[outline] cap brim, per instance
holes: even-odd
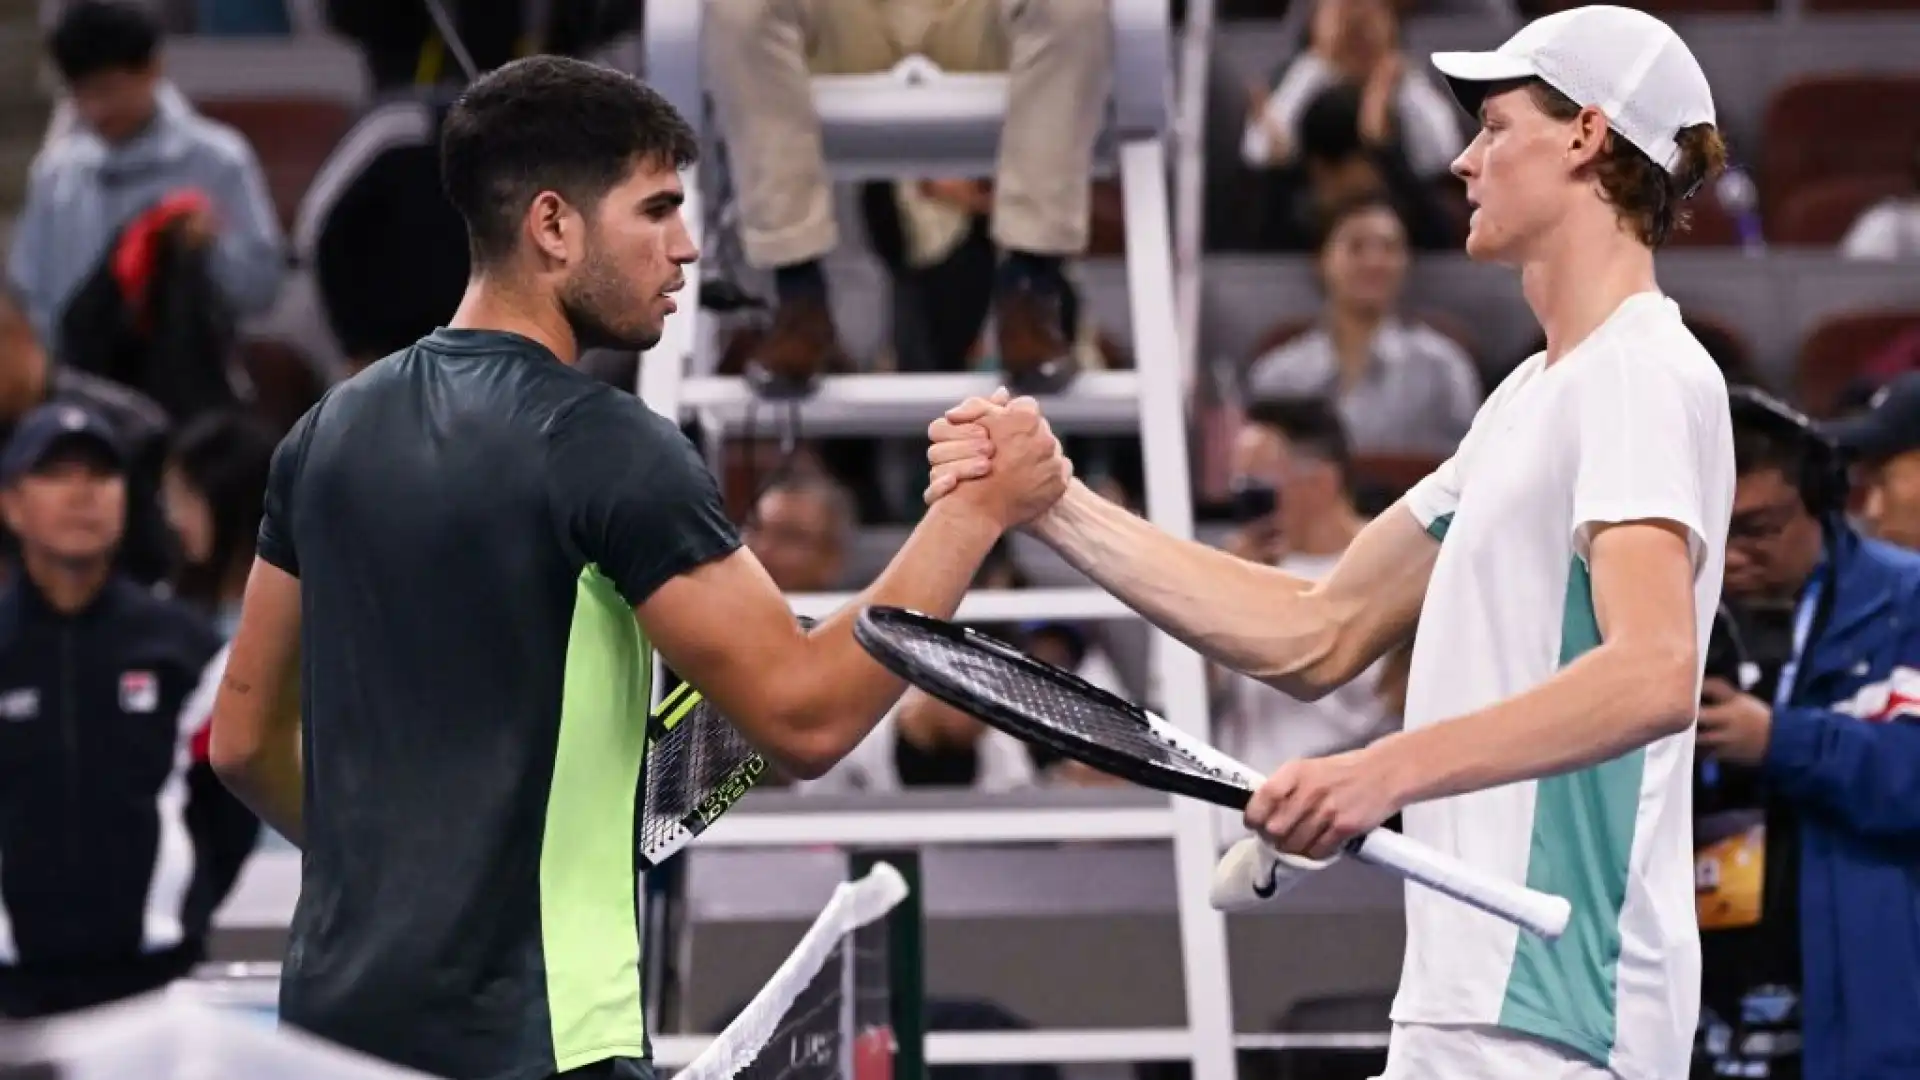
[[[1477,114],[1487,85],[1535,78],[1538,74],[1530,59],[1494,51],[1471,52],[1452,51],[1431,53],[1431,63],[1446,79],[1450,89],[1462,108],[1471,114]]]
[[[1920,445],[1920,436],[1899,431],[1887,418],[1871,412],[1865,412],[1854,416],[1820,425],[1823,433],[1852,457],[1865,461],[1873,461],[1893,456]]]

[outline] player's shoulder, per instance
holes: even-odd
[[[1676,303],[1663,296],[1636,297],[1604,335],[1598,363],[1589,364],[1580,372],[1596,391],[1603,388],[1632,395],[1681,395],[1691,401],[1711,404],[1723,411],[1727,406],[1727,386],[1723,371],[1687,325]]]

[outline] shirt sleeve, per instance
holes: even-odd
[[[283,438],[272,457],[256,548],[259,558],[297,578],[299,574],[292,518],[294,491],[306,452],[314,416],[322,406],[315,404]]]
[[[1655,520],[1671,522],[1685,528],[1696,573],[1705,562],[1704,471],[1709,456],[1703,452],[1709,423],[1705,390],[1678,369],[1655,358],[1621,357],[1596,365],[1577,389],[1578,462],[1573,492],[1573,548],[1582,560],[1589,560],[1592,535],[1602,526],[1628,521]]]
[[[630,395],[607,387],[582,399],[555,424],[548,447],[547,482],[558,529],[580,555],[607,576],[631,605],[641,605],[666,581],[735,551],[742,541],[727,516],[716,480],[693,445],[677,427]]]

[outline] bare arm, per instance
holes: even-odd
[[[1616,757],[1690,726],[1696,714],[1699,675],[1691,562],[1685,530],[1669,523],[1639,521],[1614,525],[1597,532],[1591,545],[1592,590],[1601,643],[1534,689],[1478,712],[1383,739],[1368,750],[1404,805],[1580,769]]]
[[[796,623],[789,605],[757,559],[746,548],[668,581],[635,611],[662,658],[733,721],[750,741],[801,779],[816,779],[855,747],[903,691],[905,685],[874,661],[852,637],[856,612],[870,604],[896,605],[950,618],[1001,530],[998,524],[966,502],[947,500],[932,509],[876,583],[845,609],[806,632]]]
[[[1217,662],[1262,680],[1295,697],[1312,699],[1354,678],[1413,630],[1440,545],[1398,504],[1366,525],[1325,581],[1310,582],[1195,542],[1179,540],[1076,482],[1054,509],[1035,522],[1032,530],[1072,565],[1162,629]]]
[[[258,816],[296,845],[303,844],[303,784],[298,672],[302,615],[298,579],[264,560],[256,559],[247,585],[240,622],[213,709],[209,752],[210,764],[230,790]]]

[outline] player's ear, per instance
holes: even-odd
[[[1596,162],[1605,151],[1610,135],[1610,129],[1605,115],[1595,108],[1587,107],[1582,109],[1567,126],[1568,147],[1567,152],[1570,165],[1577,170]]]
[[[549,262],[562,265],[577,261],[584,243],[585,223],[576,209],[555,191],[544,190],[537,193],[528,206],[525,226],[534,245]]]

